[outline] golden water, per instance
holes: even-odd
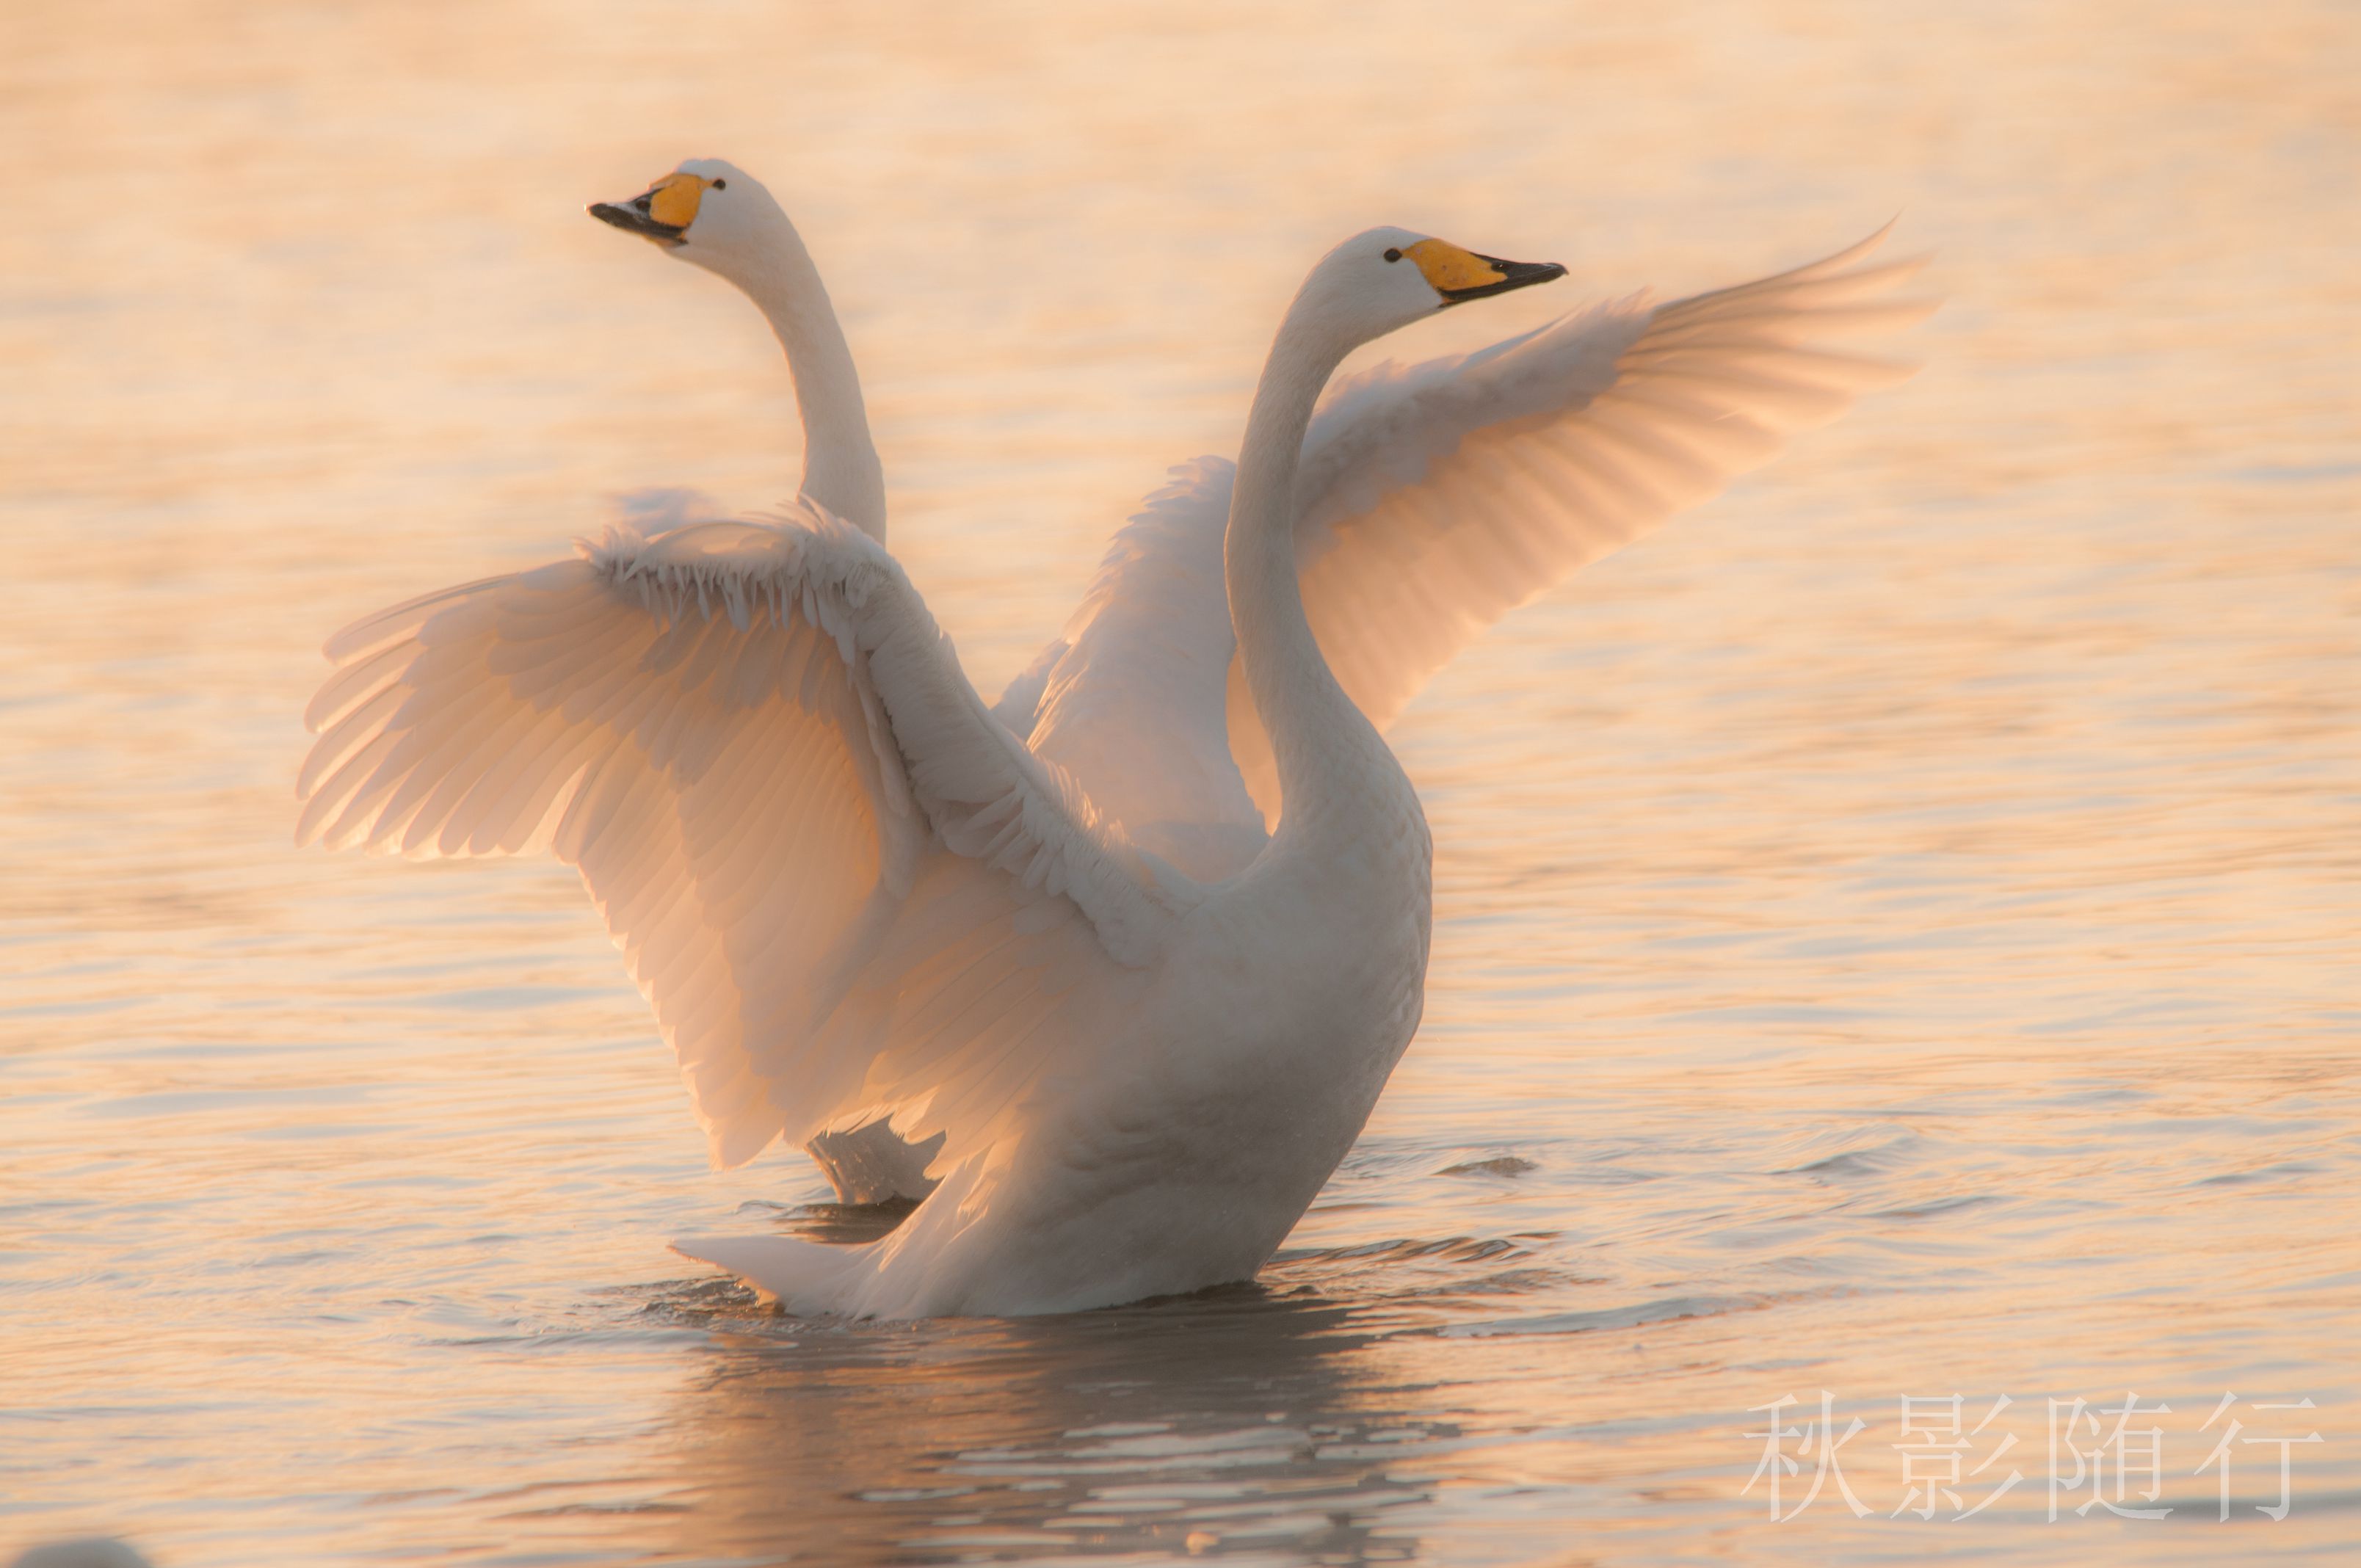
[[[0,486],[13,577],[0,654],[0,1545],[116,1532],[165,1566],[1207,1557],[1238,1563],[2339,1561],[2360,1536],[2361,550],[2356,22],[2340,5],[1775,4],[831,7],[754,4],[12,6],[0,55]],[[742,301],[579,214],[699,153],[757,170],[798,215],[847,317],[894,486],[895,545],[988,690],[1060,622],[1108,531],[1175,459],[1233,447],[1263,345],[1294,280],[1336,235],[1387,221],[1572,267],[1572,280],[1389,343],[1415,355],[1632,286],[1711,287],[1827,252],[1899,212],[1950,305],[1916,336],[1925,373],[1500,629],[1447,672],[1395,731],[1439,845],[1428,1021],[1360,1146],[1256,1290],[1074,1319],[843,1328],[771,1318],[663,1244],[821,1193],[799,1156],[715,1175],[648,1017],[569,872],[544,863],[417,867],[289,849],[300,715],[326,632],[390,599],[555,555],[631,487],[689,483],[751,505],[792,488],[793,405],[774,349]],[[2114,1403],[2160,1401],[2159,1521],[2048,1510],[2049,1398]],[[1765,1518],[1761,1405],[1866,1422],[1837,1456],[1870,1519],[1825,1491],[1789,1523]],[[1901,1397],[1958,1395],[1990,1469],[1928,1520],[1905,1512]],[[2203,1462],[2235,1418],[2231,1523]]]

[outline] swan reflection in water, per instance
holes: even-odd
[[[1283,1258],[1266,1285],[1242,1285],[1117,1310],[1028,1318],[943,1320],[914,1324],[828,1322],[771,1314],[730,1281],[678,1282],[645,1309],[707,1330],[713,1348],[699,1376],[679,1396],[662,1439],[683,1476],[676,1551],[697,1561],[935,1561],[971,1556],[1276,1552],[1283,1561],[1374,1563],[1412,1560],[1420,1548],[1403,1516],[1430,1494],[1401,1464],[1455,1429],[1402,1414],[1409,1398],[1368,1350],[1385,1336],[1363,1313],[1290,1284]],[[806,1214],[801,1234],[860,1223],[861,1212],[823,1209]]]
[[[1763,1354],[1757,1299],[1634,1299],[1627,1284],[1593,1277],[1583,1246],[1549,1231],[1455,1236],[1441,1228],[1422,1237],[1285,1249],[1254,1282],[1115,1309],[1036,1317],[847,1321],[782,1314],[732,1279],[682,1279],[634,1290],[634,1316],[694,1332],[702,1347],[642,1453],[658,1456],[639,1496],[661,1511],[636,1538],[699,1564],[1171,1560],[1205,1553],[1230,1563],[1380,1563],[1426,1559],[1441,1536],[1482,1539],[1499,1561],[1560,1560],[1567,1517],[1592,1518],[1627,1547],[1662,1533],[1669,1548],[1704,1507],[1747,1529],[1743,1403],[1705,1394]],[[805,1240],[861,1244],[892,1227],[892,1209],[762,1204],[780,1229]],[[1696,1481],[1700,1454],[1738,1466],[1711,1487]],[[1683,1506],[1630,1513],[1636,1500]]]

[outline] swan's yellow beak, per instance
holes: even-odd
[[[1441,295],[1446,306],[1504,292],[1565,276],[1565,269],[1561,264],[1516,262],[1474,253],[1437,238],[1426,238],[1406,247],[1402,254],[1416,262],[1428,283]]]
[[[688,172],[676,172],[662,178],[646,192],[623,203],[597,203],[587,208],[589,214],[625,231],[639,235],[668,248],[684,243],[685,232],[696,219],[708,180]]]

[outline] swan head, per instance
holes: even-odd
[[[646,239],[676,257],[725,275],[762,255],[784,213],[762,183],[724,159],[698,159],[686,161],[639,195],[620,202],[593,203],[586,210],[593,217]]]
[[[1515,262],[1470,251],[1448,241],[1397,227],[1378,227],[1356,236],[1335,247],[1312,269],[1298,297],[1292,314],[1334,334],[1344,345],[1356,345],[1445,308],[1564,277],[1566,269],[1560,264]]]

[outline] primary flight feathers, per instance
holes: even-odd
[[[1927,315],[1931,302],[1882,298],[1925,263],[1858,264],[1885,239],[1883,231],[1824,260],[1749,284],[1653,307],[1640,298],[1595,307],[1477,352],[1407,366],[1381,365],[1331,388],[1307,437],[1296,489],[1297,548],[1306,612],[1336,679],[1376,725],[1387,727],[1439,668],[1501,617],[1774,455],[1785,436],[1833,419],[1860,393],[1905,378],[1909,366],[1827,349],[1828,339],[1898,329]],[[1071,626],[1000,702],[1002,718],[1086,780],[1100,805],[1202,876],[1230,869],[1279,812],[1270,749],[1236,668],[1219,561],[1234,466],[1211,456],[1183,466],[1116,537]]]
[[[571,560],[418,599],[356,623],[327,646],[339,667],[306,716],[321,735],[302,773],[299,839],[430,858],[550,851],[577,867],[680,1060],[719,1163],[740,1164],[783,1134],[798,1143],[846,1110],[931,1098],[928,1121],[977,1128],[994,1106],[952,1103],[984,1082],[991,1055],[1069,1001],[1081,981],[1138,962],[1177,899],[1065,777],[991,718],[898,564],[871,539],[816,510],[770,522],[700,522],[650,540],[620,529]]]

